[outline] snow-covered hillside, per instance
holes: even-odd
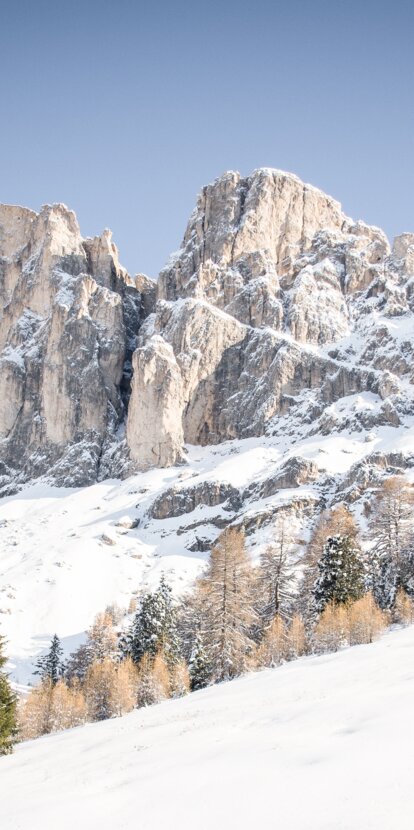
[[[412,774],[414,671],[414,627],[388,633],[381,641],[327,656],[307,658],[171,701],[101,724],[89,725],[18,746],[14,756],[0,759],[1,830],[43,830],[50,827],[109,830],[159,830],[166,827],[186,829],[269,830],[278,827],[295,830],[411,830],[414,805]]]
[[[24,488],[18,495],[0,500],[0,629],[7,639],[12,677],[19,685],[29,682],[35,657],[46,649],[54,632],[58,633],[67,654],[79,644],[95,615],[113,601],[126,610],[135,591],[156,585],[163,571],[178,594],[197,577],[222,526],[231,521],[246,527],[248,545],[254,558],[270,538],[277,510],[288,509],[303,538],[322,505],[342,496],[337,492],[352,467],[376,452],[387,455],[414,448],[414,424],[405,429],[378,427],[374,433],[365,431],[306,437],[306,431],[298,429],[296,440],[290,435],[229,442],[213,448],[189,447],[187,466],[151,470],[121,482],[115,479],[80,489],[60,489],[40,484]],[[348,409],[372,405],[363,395],[353,396]],[[306,482],[308,468],[299,465],[317,464],[319,476]],[[172,504],[171,495],[183,494],[182,503]],[[194,492],[200,501],[194,508]],[[222,496],[217,488],[223,484]]]

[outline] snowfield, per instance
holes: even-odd
[[[208,481],[230,484],[242,490],[274,473],[292,456],[315,461],[321,474],[317,481],[291,489],[281,489],[269,498],[247,497],[239,514],[248,517],[300,498],[316,503],[323,496],[329,500],[341,480],[354,464],[376,451],[414,453],[414,418],[407,418],[405,425],[396,429],[389,426],[351,432],[346,430],[326,436],[305,434],[307,428],[289,424],[289,416],[278,420],[282,434],[229,442],[213,447],[188,447],[188,461],[186,465],[166,469],[154,469],[123,480],[109,480],[81,489],[58,488],[42,483],[24,487],[19,494],[0,500],[0,631],[7,639],[8,669],[14,682],[23,689],[32,680],[33,664],[37,656],[47,649],[53,634],[58,633],[66,655],[79,645],[96,614],[113,602],[127,610],[132,595],[143,588],[155,588],[163,571],[177,594],[185,590],[202,570],[209,555],[207,550],[193,550],[197,536],[206,536],[212,543],[221,530],[211,520],[232,521],[234,516],[221,505],[211,507],[202,504],[187,514],[160,520],[150,518],[148,511],[156,498],[170,487],[186,488]],[[347,416],[357,408],[374,406],[376,395],[351,395],[336,404],[338,417]],[[273,522],[267,520],[246,538],[253,558],[257,558],[264,544],[271,539]],[[305,539],[311,522],[303,515],[298,521],[298,530]],[[140,521],[136,529],[124,527],[130,522]]]
[[[336,654],[304,658],[274,670],[268,670],[192,694],[186,698],[136,711],[122,718],[86,726],[18,746],[13,756],[0,759],[1,830],[43,830],[57,826],[62,830],[162,830],[166,828],[185,830],[272,830],[279,827],[294,830],[412,830],[414,807],[413,773],[414,627],[390,632],[374,645],[353,647]]]

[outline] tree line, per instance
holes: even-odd
[[[41,680],[16,710],[16,702],[4,675],[0,675],[0,706],[3,677],[9,700],[7,721],[0,720],[0,734],[9,734],[0,748],[4,753],[12,745],[18,725],[20,739],[27,739],[92,721],[103,720],[220,682],[263,667],[273,667],[306,654],[334,651],[345,645],[371,642],[392,622],[406,624],[414,621],[414,554],[411,488],[401,476],[388,479],[378,491],[367,520],[370,545],[364,552],[358,527],[350,511],[343,504],[321,514],[301,560],[297,557],[299,548],[286,515],[280,514],[275,523],[273,540],[262,553],[259,562],[254,566],[247,552],[243,530],[229,525],[214,544],[206,571],[180,602],[175,601],[171,589],[163,575],[156,590],[144,593],[126,618],[115,606],[97,616],[83,644],[64,662],[59,638],[54,635],[48,653],[36,663],[36,672]]]

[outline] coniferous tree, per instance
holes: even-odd
[[[251,565],[245,549],[244,534],[240,530],[230,527],[222,533],[212,551],[208,571],[199,582],[198,589],[201,593],[204,602],[202,637],[212,671],[212,677],[216,680],[228,680],[245,670],[254,645],[251,635],[252,626],[257,621],[253,606],[253,578]]]
[[[290,615],[294,593],[294,576],[293,561],[296,557],[297,549],[296,540],[285,516],[278,518],[275,528],[273,542],[266,547],[261,556],[257,576],[257,587],[258,597],[257,606],[259,614],[265,627],[270,624],[274,617],[279,614],[286,618]]]
[[[394,604],[397,593],[401,586],[409,593],[414,593],[414,522],[413,515],[414,491],[402,476],[393,476],[385,481],[376,495],[370,520],[370,536],[373,543],[370,565],[369,586],[377,603],[384,609],[391,608]]]
[[[257,650],[256,659],[256,665],[264,667],[274,667],[280,665],[288,656],[288,639],[286,626],[281,616],[278,613],[273,619],[265,631],[263,638]]]
[[[154,657],[146,652],[141,659],[138,670],[137,703],[140,708],[158,703],[169,698],[170,694],[170,676],[164,655],[160,652]]]
[[[11,753],[15,739],[16,733],[16,711],[17,704],[16,697],[11,688],[7,676],[3,670],[6,660],[3,652],[4,646],[4,638],[0,636],[0,756]]]
[[[388,614],[381,610],[375,602],[372,593],[368,592],[358,600],[350,604],[347,610],[348,614],[348,640],[350,645],[368,643],[372,643],[386,627],[389,621]]]
[[[314,606],[317,613],[321,614],[329,602],[343,604],[360,598],[364,594],[365,580],[365,569],[358,549],[349,537],[343,536],[335,536],[327,539],[322,555],[318,563],[319,574],[314,584],[313,593]]]
[[[343,505],[338,505],[330,510],[326,510],[319,516],[312,533],[303,561],[304,568],[299,588],[299,595],[297,605],[297,609],[308,629],[316,622],[317,612],[315,608],[313,592],[315,582],[319,575],[318,563],[328,538],[336,536],[346,536],[359,550],[358,539],[358,527],[353,516],[348,508]]]
[[[202,638],[199,632],[198,634],[197,632],[189,662],[189,672],[190,676],[191,690],[194,691],[208,686],[211,678],[211,666],[210,666],[207,653],[204,647]]]
[[[287,655],[288,659],[295,659],[300,657],[306,653],[307,645],[306,630],[303,621],[299,615],[294,615],[290,624],[287,637]]]
[[[170,667],[179,659],[179,641],[177,623],[177,611],[173,600],[171,588],[162,575],[158,588],[155,592],[148,592],[143,596],[124,646],[125,653],[130,655],[133,661],[138,665],[144,654],[148,654],[154,657],[158,652],[162,651],[167,662]]]
[[[91,627],[87,633],[88,636],[87,645],[94,660],[102,661],[107,658],[112,659],[116,659],[118,655],[118,637],[114,627],[114,615],[109,609],[103,613],[97,614]]]
[[[64,675],[65,679],[70,686],[76,683],[83,684],[86,678],[89,669],[94,660],[94,656],[92,650],[89,640],[80,646],[73,652],[70,655],[64,666]]]
[[[63,650],[58,636],[55,634],[52,639],[50,647],[48,652],[36,662],[34,674],[39,675],[42,681],[50,680],[52,686],[56,684],[63,673],[64,667],[62,660]]]

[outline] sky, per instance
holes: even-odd
[[[410,0],[227,0],[82,0],[0,0],[0,202],[28,205],[37,211],[43,203],[63,202],[76,211],[84,237],[111,227],[121,260],[131,273],[143,272],[155,277],[180,243],[200,189],[229,168],[247,175],[262,165],[290,171],[340,200],[347,215],[381,226],[390,237],[407,230],[414,231],[414,3]]]

